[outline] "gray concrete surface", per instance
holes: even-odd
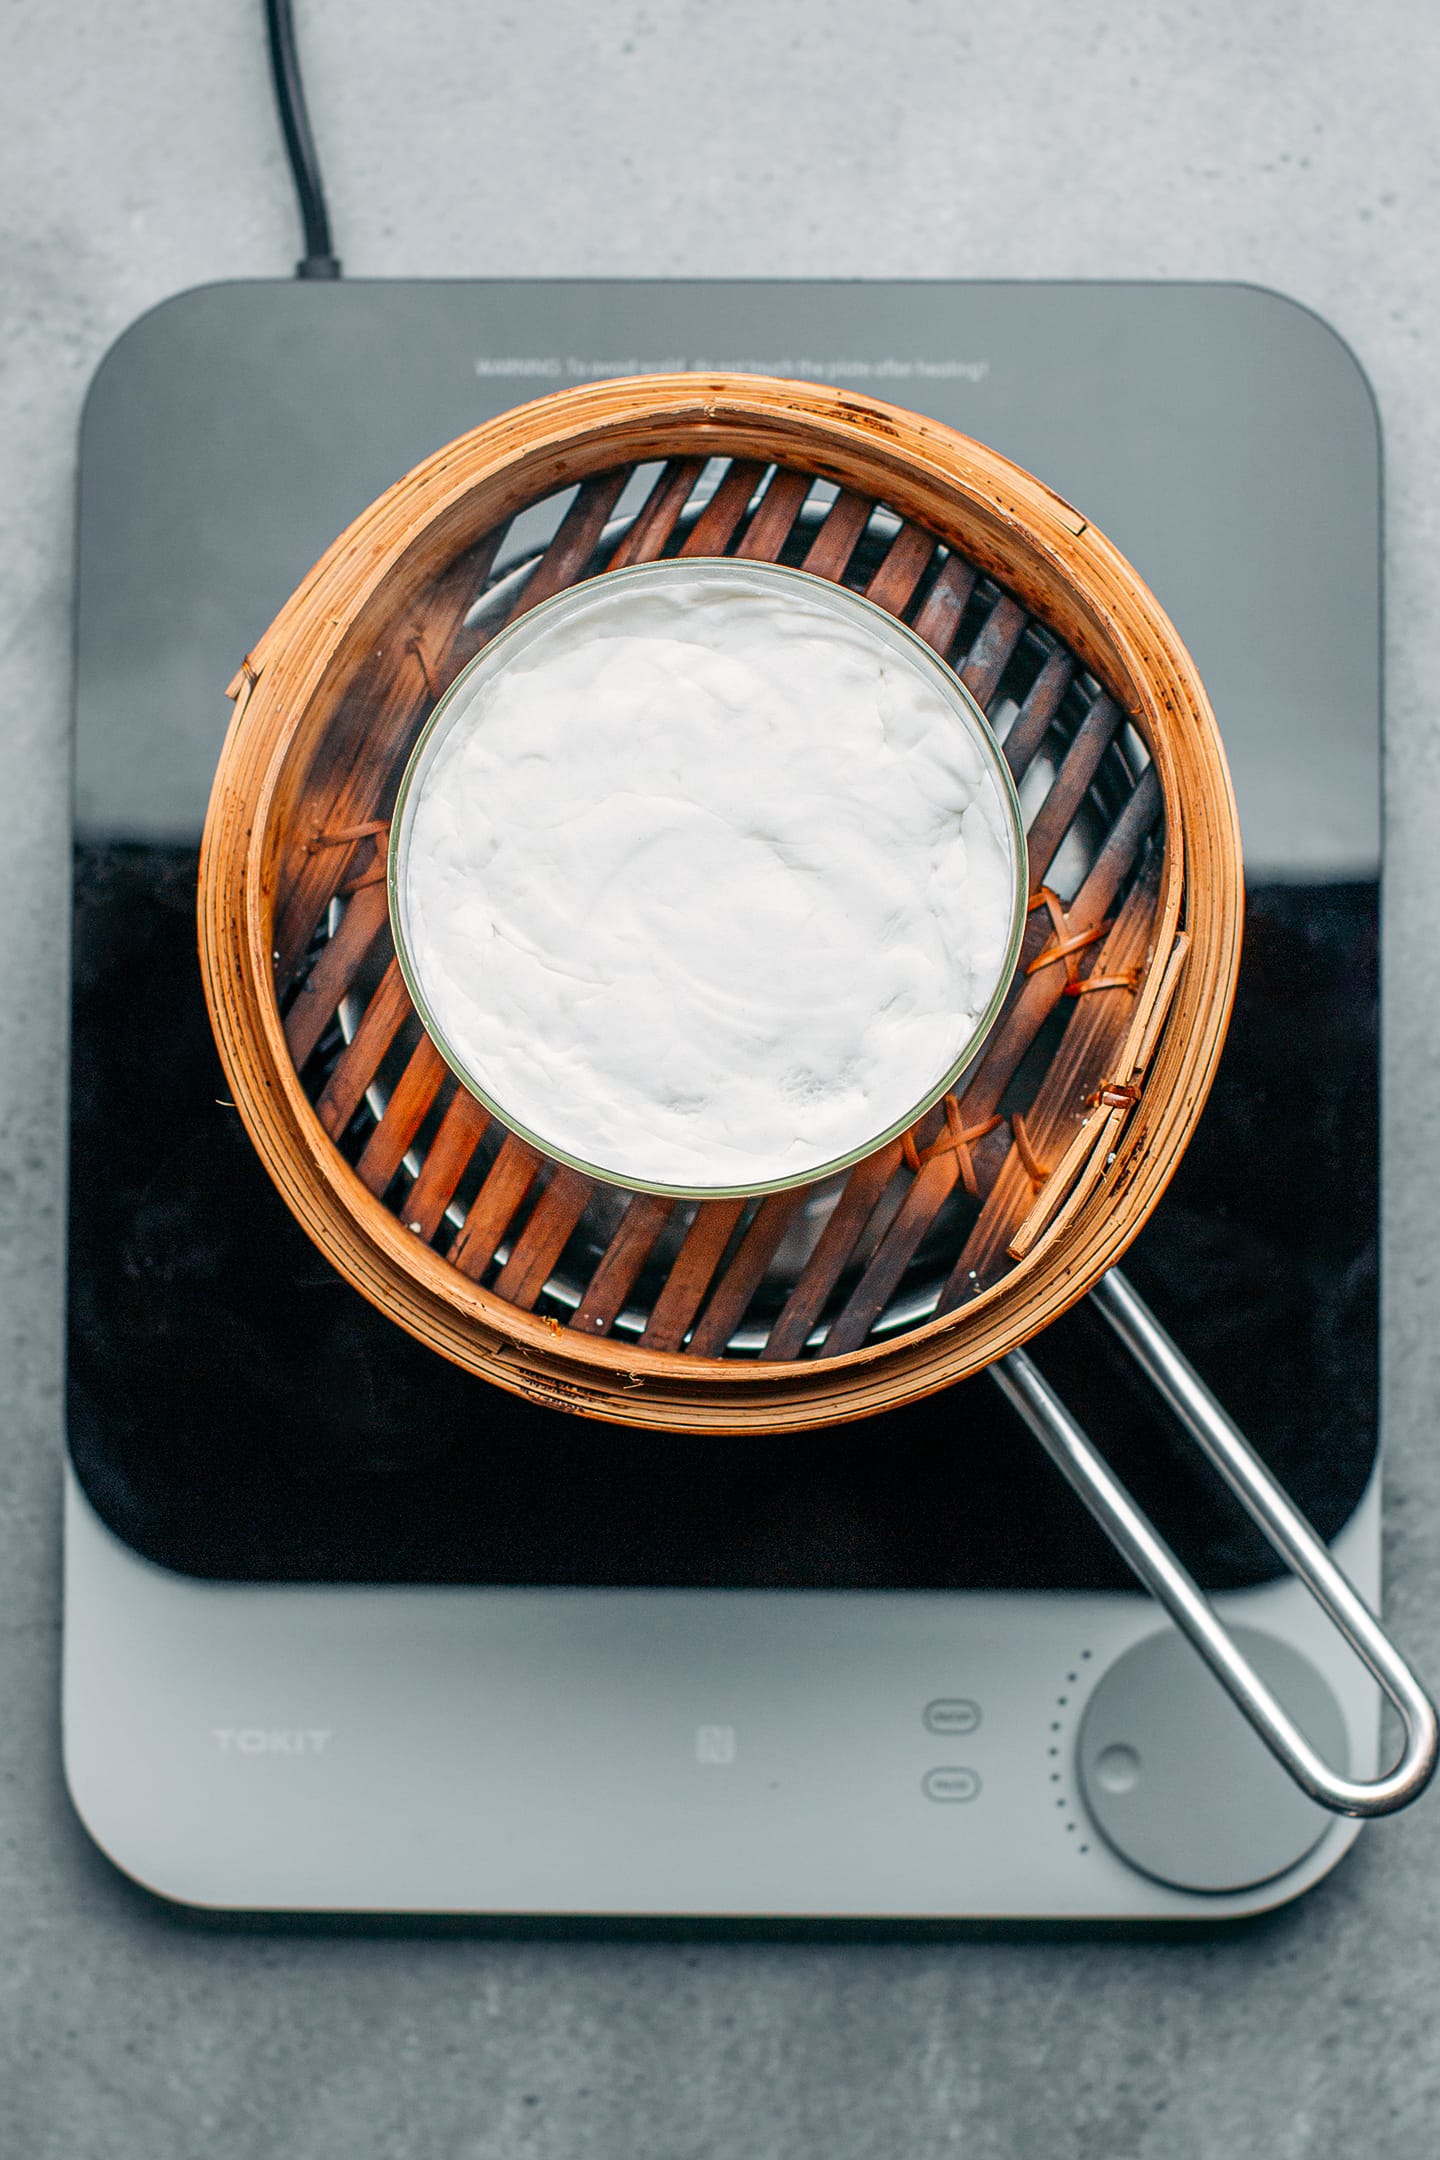
[[[1440,1799],[1366,1835],[1356,1856],[1299,1910],[1215,1939],[912,1942],[519,1940],[410,1932],[224,1931],[148,1903],[90,1851],[64,1800],[56,1747],[62,1002],[71,483],[79,399],[106,344],[141,308],[202,279],[286,272],[297,250],[254,4],[12,0],[0,21],[0,215],[4,228],[0,525],[0,1540],[0,2151],[19,2160],[382,2159],[764,2160],[782,2155],[1161,2160],[1429,2155],[1440,2146]],[[1440,1136],[1440,1012],[1435,995],[1440,752],[1431,692],[1440,659],[1440,422],[1432,358],[1440,341],[1440,143],[1432,124],[1440,19],[1408,0],[1214,0],[1133,10],[1060,0],[970,8],[895,0],[548,0],[478,9],[455,0],[300,0],[304,48],[343,255],[357,274],[621,273],[1240,277],[1275,285],[1316,307],[1352,342],[1375,382],[1388,436],[1390,574],[1387,1273],[1390,1614],[1403,1640],[1440,1674],[1440,1467],[1434,1437]]]

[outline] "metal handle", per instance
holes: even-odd
[[[1270,1542],[1345,1638],[1399,1712],[1405,1731],[1404,1749],[1395,1767],[1376,1781],[1357,1781],[1340,1776],[1316,1753],[1235,1644],[1211,1605],[1026,1355],[1017,1350],[989,1368],[992,1377],[1138,1575],[1210,1666],[1247,1719],[1298,1785],[1318,1803],[1340,1814],[1365,1817],[1394,1812],[1419,1796],[1435,1771],[1440,1734],[1435,1705],[1329,1552],[1129,1284],[1113,1269],[1089,1293],[1096,1305]]]

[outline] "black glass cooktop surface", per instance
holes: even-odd
[[[783,1439],[659,1437],[564,1417],[485,1386],[423,1350],[341,1281],[290,1218],[244,1137],[213,1048],[195,960],[195,848],[234,663],[323,543],[402,465],[490,412],[543,390],[624,323],[624,356],[726,360],[770,348],[957,422],[1046,474],[1143,564],[1198,655],[1234,756],[1252,880],[1236,1018],[1210,1105],[1163,1203],[1125,1262],[1130,1277],[1325,1535],[1344,1524],[1366,1486],[1377,1451],[1378,894],[1374,824],[1378,738],[1378,468],[1371,410],[1348,356],[1312,317],[1239,287],[365,286],[271,303],[263,286],[188,294],[130,332],[97,378],[82,440],[70,1190],[69,1441],[84,1491],[115,1533],[155,1562],[198,1575],[249,1580],[813,1587],[1132,1587],[1127,1569],[984,1378],[882,1419]],[[1038,1338],[1033,1353],[1191,1566],[1213,1588],[1257,1581],[1274,1569],[1258,1537],[1084,1308]],[[1304,580],[1284,542],[1296,521],[1320,535]],[[1342,539],[1309,499],[1350,502]],[[384,427],[355,452],[357,413],[391,416]],[[434,357],[452,338],[453,380]]]
[[[986,1379],[864,1423],[783,1439],[658,1437],[552,1413],[474,1380],[416,1344],[333,1273],[278,1199],[231,1107],[210,1034],[194,953],[194,851],[90,842],[75,851],[69,1434],[78,1474],[101,1515],[135,1548],[172,1568],[231,1578],[846,1587],[1129,1587],[1126,1569]],[[1361,1494],[1375,1453],[1376,892],[1370,884],[1255,889],[1239,1001],[1216,1091],[1168,1195],[1125,1263],[1131,1277],[1324,1533],[1339,1529]],[[1265,1548],[1084,1309],[1039,1339],[1036,1356],[1190,1564],[1214,1587],[1265,1574]]]

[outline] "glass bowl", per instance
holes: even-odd
[[[418,1015],[459,1082],[506,1127],[553,1159],[605,1183],[690,1200],[731,1199],[807,1185],[847,1169],[906,1131],[956,1083],[976,1058],[999,1015],[1016,969],[1026,918],[1028,875],[1024,829],[1016,789],[1002,751],[980,707],[951,668],[905,624],[861,596],[801,569],[722,558],[683,558],[603,573],[536,605],[499,632],[463,670],[436,704],[405,766],[392,816],[387,867],[389,906],[397,958]],[[586,1158],[548,1132],[533,1102],[521,1109],[501,1100],[448,1035],[418,962],[409,914],[409,863],[417,807],[437,756],[487,685],[562,628],[593,619],[598,624],[626,591],[683,582],[776,598],[798,598],[922,675],[937,692],[977,753],[999,803],[1009,849],[1012,897],[1008,935],[994,988],[963,1042],[940,1071],[918,1074],[915,1097],[902,1113],[843,1152],[764,1178],[681,1184],[637,1174],[633,1162],[622,1167]]]

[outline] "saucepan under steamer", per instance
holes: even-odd
[[[491,1382],[576,1414],[697,1433],[794,1430],[864,1416],[986,1368],[1303,1789],[1339,1812],[1373,1815],[1406,1804],[1429,1780],[1438,1747],[1434,1710],[1374,1619],[1114,1266],[1159,1199],[1202,1106],[1221,1049],[1238,963],[1243,893],[1235,807],[1215,722],[1190,658],[1144,583],[1081,515],[1002,457],[934,423],[866,399],[766,379],[684,376],[592,385],[507,414],[436,454],[371,507],[325,556],[241,667],[201,852],[200,944],[216,1039],[246,1128],[295,1216],[350,1282],[422,1341]],[[915,1127],[818,1189],[687,1202],[614,1189],[542,1154],[457,1085],[416,1015],[390,940],[384,873],[394,796],[414,741],[448,685],[500,624],[582,579],[674,554],[789,563],[865,593],[945,658],[994,723],[1028,814],[1031,892],[1017,976],[977,1064]],[[1353,1782],[1321,1763],[1019,1346],[1087,1292],[1402,1713],[1406,1749],[1386,1778]],[[570,492],[557,526],[543,511]]]

